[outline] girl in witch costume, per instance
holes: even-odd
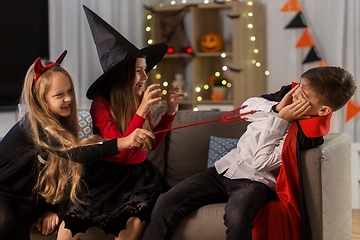
[[[21,100],[22,107],[27,113],[12,128],[0,142],[0,239],[4,240],[11,239],[30,239],[29,234],[30,227],[37,217],[44,213],[37,222],[38,228],[46,234],[52,233],[58,223],[58,217],[56,213],[47,210],[57,211],[52,205],[62,202],[78,202],[82,189],[80,178],[82,171],[82,163],[102,159],[100,158],[118,154],[120,150],[140,145],[149,136],[153,134],[143,129],[136,130],[134,134],[126,138],[100,142],[97,138],[88,139],[84,142],[80,142],[76,136],[78,131],[75,96],[73,83],[67,71],[59,65],[67,53],[64,51],[54,63],[46,63],[45,68],[39,57],[29,69],[25,78]]]
[[[91,85],[87,92],[87,97],[93,100],[90,112],[92,117],[94,134],[109,139],[128,136],[137,128],[142,128],[153,131],[168,129],[172,122],[178,109],[178,104],[184,94],[177,94],[178,87],[170,86],[168,90],[167,101],[168,105],[167,110],[157,125],[153,128],[150,109],[152,104],[161,99],[159,84],[150,85],[144,92],[143,87],[148,78],[147,74],[162,58],[166,52],[167,48],[166,44],[156,44],[139,50],[119,33],[93,12],[84,6],[85,11],[93,36],[104,73]],[[83,201],[88,204],[76,204],[69,207],[58,234],[58,240],[76,238],[90,227],[97,226],[104,230],[105,234],[111,233],[115,235],[116,239],[138,239],[146,225],[146,222],[150,217],[153,206],[158,196],[169,187],[159,171],[146,157],[146,149],[155,149],[167,133],[156,134],[154,141],[145,141],[141,146],[128,149],[113,157],[104,158],[104,161],[87,166],[87,178],[84,179],[89,189],[89,193]]]

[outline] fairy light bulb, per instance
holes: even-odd
[[[222,80],[221,84],[225,86],[227,83],[228,82],[224,79],[225,80]]]
[[[165,4],[161,3],[160,2],[159,7],[164,7],[164,5]]]
[[[265,75],[269,75],[271,73],[269,71],[265,71]]]
[[[167,90],[163,90],[162,93],[164,95],[168,94],[167,93]]]
[[[253,24],[249,24],[247,25],[249,29],[252,29],[253,28]]]
[[[185,4],[188,2],[186,0],[182,0],[182,3]]]
[[[199,111],[198,107],[194,107],[193,110],[194,111]]]
[[[256,55],[259,51],[258,49],[257,49],[255,49],[253,50]]]
[[[174,0],[170,2],[171,5],[175,5],[176,4],[176,0],[175,2]]]
[[[227,58],[225,57],[227,56],[226,53],[221,53],[221,55],[219,55],[223,58]]]
[[[196,92],[200,92],[201,90],[201,88],[200,87],[196,87],[195,90]]]
[[[145,30],[148,32],[152,31],[151,30],[151,27],[149,25],[148,28],[147,26]]]
[[[250,39],[251,41],[255,41],[256,39],[256,37],[255,36],[251,36]]]
[[[152,68],[155,69],[157,68],[157,65],[156,65]]]
[[[210,1],[208,0],[204,0],[204,4],[209,4]]]
[[[226,85],[229,89],[232,85],[232,84],[228,82]]]
[[[249,1],[247,4],[250,6],[254,5],[253,4],[253,2]]]
[[[248,12],[248,16],[251,17],[253,16],[253,13],[252,12]]]
[[[168,86],[168,82],[166,80],[164,83],[163,81],[163,86],[166,87]]]
[[[200,96],[198,96],[197,99],[197,101],[200,101],[198,102],[202,101],[202,97]]]
[[[161,74],[156,74],[156,78],[159,79],[161,78]]]
[[[209,89],[209,85],[207,84],[205,84],[204,87],[205,90],[208,90]]]
[[[254,59],[250,62],[252,62],[252,64],[256,64],[257,61]]]
[[[148,41],[147,41],[150,46],[153,42],[153,40],[152,39],[148,39]]]
[[[256,65],[258,68],[259,66],[260,68],[261,64],[260,62],[256,62],[255,66]]]
[[[218,77],[220,76],[220,72],[215,72],[215,76]]]
[[[151,20],[152,19],[152,15],[150,14],[148,14],[146,18],[148,19],[146,20]]]
[[[222,69],[223,71],[227,71],[228,67],[227,69],[227,66],[223,66]]]

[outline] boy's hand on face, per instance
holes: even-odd
[[[298,101],[286,106],[281,109],[278,115],[279,118],[282,118],[290,122],[296,120],[307,119],[312,117],[310,115],[306,115],[307,112],[311,107],[309,102],[299,101]]]
[[[293,100],[292,94],[299,88],[299,85],[296,86],[289,91],[282,99],[276,107],[276,111],[279,112],[285,107],[291,104]]]

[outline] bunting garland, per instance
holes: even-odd
[[[288,0],[285,5],[284,5],[280,11],[283,12],[298,12],[298,13],[285,28],[287,29],[296,28],[305,28],[305,29],[301,37],[295,46],[297,47],[295,48],[311,47],[308,53],[306,58],[304,59],[303,64],[316,61],[320,61],[318,66],[325,66],[325,64],[319,56],[309,30],[308,30],[306,22],[304,16],[303,16],[301,7],[298,1],[299,0]]]
[[[300,28],[304,28],[303,33],[298,41],[295,46],[298,48],[311,47],[306,57],[303,61],[303,64],[312,62],[319,61],[318,67],[325,66],[327,65],[324,62],[319,56],[320,56],[313,41],[312,37],[308,28],[306,22],[304,15],[302,14],[302,10],[298,0],[288,0],[285,5],[281,8],[280,12],[298,12],[297,14],[285,28],[286,29]],[[360,105],[353,100],[349,100],[347,104],[346,111],[346,117],[345,122],[347,122],[360,112]]]

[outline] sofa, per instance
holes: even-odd
[[[350,139],[346,134],[338,133],[331,133],[324,137],[325,143],[318,147],[301,152],[301,160],[304,164],[302,171],[304,181],[305,197],[310,219],[310,224],[314,240],[326,240],[333,239],[352,240],[352,221],[350,163]],[[164,175],[171,187],[188,177],[203,171],[216,160],[236,146],[237,139],[245,132],[248,122],[241,122],[230,124],[224,124],[218,121],[211,123],[170,131],[157,149],[148,152],[148,157],[159,169]],[[172,239],[177,240],[193,240],[197,239],[216,240],[225,239],[226,228],[223,223],[223,218],[225,203],[204,206],[185,218],[178,227]],[[180,126],[219,118],[225,112],[217,111],[202,111],[180,110],[177,114],[172,127]],[[100,239],[112,239],[115,237],[110,235],[105,236],[101,229],[91,227],[79,240]],[[82,130],[81,136],[85,137],[91,133],[91,119],[87,111],[82,111],[79,120]],[[167,107],[160,104],[153,106],[152,112],[155,125]],[[31,232],[31,240],[49,239],[56,239],[56,232],[47,237],[39,233],[34,226]]]

